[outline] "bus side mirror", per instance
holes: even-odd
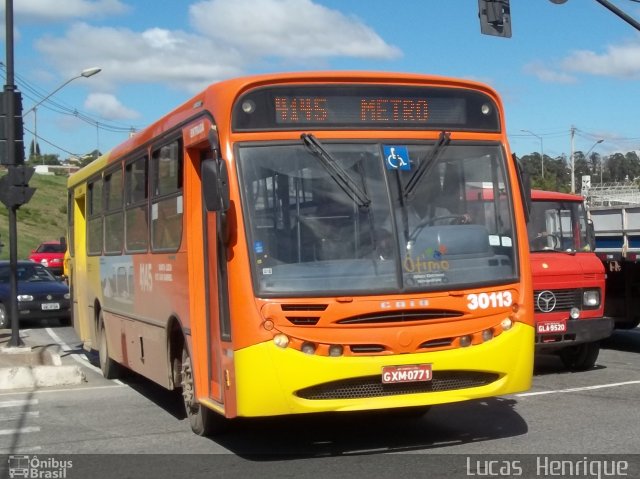
[[[225,211],[229,208],[229,187],[227,167],[225,161],[216,161],[212,160],[206,160],[201,163],[201,176],[203,196],[206,209],[211,212],[216,211],[218,212]]]

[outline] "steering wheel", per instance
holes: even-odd
[[[536,237],[537,244],[541,245],[543,249],[551,250],[555,250],[560,248],[561,244],[561,240],[559,236],[553,233],[540,234],[540,235]],[[550,238],[552,244],[550,247],[548,244],[548,238]]]
[[[448,224],[466,224],[468,221],[468,216],[463,214],[452,214],[450,215],[437,216],[430,219],[426,224],[432,226],[437,222],[447,220],[453,220]]]

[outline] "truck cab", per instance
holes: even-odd
[[[536,352],[556,352],[569,370],[587,370],[595,365],[600,349],[600,341],[611,335],[614,325],[613,318],[604,317],[605,285],[605,272],[602,262],[595,254],[593,228],[587,218],[583,196],[554,192],[532,190],[532,202],[528,230],[533,281],[536,330]]]

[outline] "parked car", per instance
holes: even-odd
[[[40,319],[57,318],[65,323],[69,323],[71,318],[70,311],[70,293],[67,285],[55,277],[41,264],[25,260],[17,261],[16,269],[17,275],[17,303],[19,317],[27,319]],[[10,280],[11,274],[9,261],[0,261],[0,329],[10,327],[11,320],[10,315]]]
[[[30,260],[41,264],[47,268],[55,275],[63,275],[63,269],[64,255],[67,249],[66,242],[56,241],[47,241],[41,243],[36,249],[32,251],[29,257]]]

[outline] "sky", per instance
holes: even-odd
[[[606,155],[640,149],[640,32],[594,0],[571,0],[558,5],[548,0],[511,0],[512,37],[508,39],[480,34],[477,0],[14,0],[14,64],[16,84],[23,97],[25,146],[37,135],[42,153],[82,156],[96,149],[105,152],[190,98],[208,84],[232,77],[265,72],[313,70],[361,70],[406,72],[466,78],[487,83],[499,92],[504,102],[507,130],[512,151],[519,156],[541,152],[550,157],[569,156],[572,150]],[[618,7],[640,22],[640,2],[633,0],[610,0]],[[1,44],[6,52],[5,5],[2,1]],[[78,75],[92,66],[102,68],[100,73],[86,78]],[[6,54],[0,72],[4,85]]]

